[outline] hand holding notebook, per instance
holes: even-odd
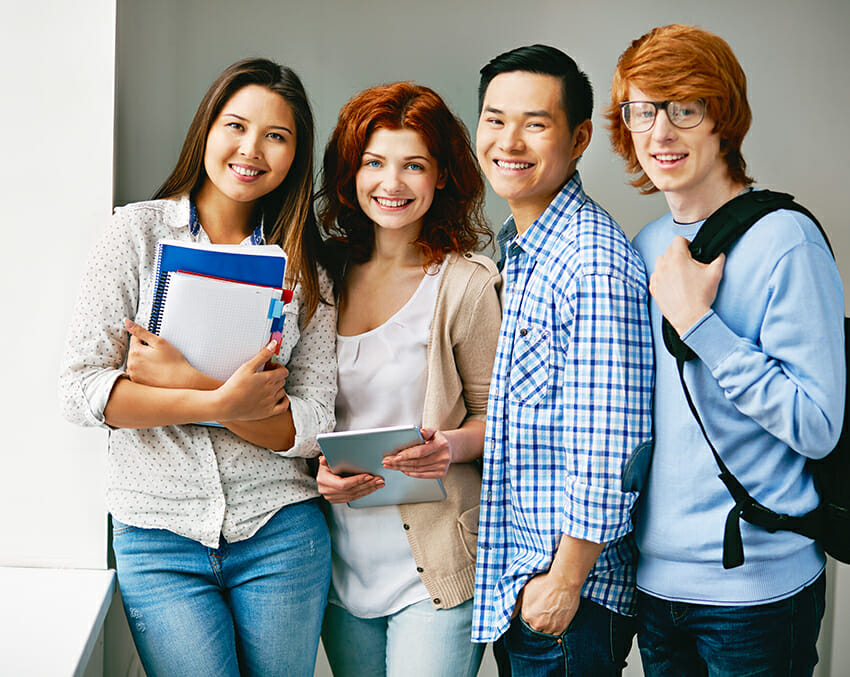
[[[163,338],[178,351],[194,369],[220,381],[226,381],[240,366],[253,357],[273,338],[279,347],[283,325],[283,305],[290,300],[283,289],[287,256],[277,245],[220,245],[161,239],[158,243],[153,276],[154,291],[149,330]]]

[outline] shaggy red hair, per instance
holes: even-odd
[[[746,76],[730,47],[723,39],[700,28],[677,24],[656,28],[632,42],[620,57],[613,77],[610,104],[605,111],[613,150],[624,158],[628,172],[637,175],[631,183],[646,195],[658,191],[639,165],[630,133],[623,122],[618,103],[628,100],[629,85],[633,85],[655,100],[681,100],[705,99],[707,115],[714,121],[714,131],[720,135],[720,150],[726,162],[731,180],[749,186],[754,180],[746,174],[746,164],[741,153],[741,145],[751,123],[752,117],[746,94]]]
[[[492,239],[483,210],[484,184],[472,151],[468,134],[462,122],[453,115],[439,95],[429,88],[409,82],[399,82],[370,88],[356,95],[340,111],[337,124],[325,150],[321,188],[319,194],[319,218],[326,232],[344,251],[344,256],[355,262],[364,262],[371,256],[374,245],[374,226],[362,211],[357,200],[355,178],[370,137],[376,129],[411,129],[418,132],[446,181],[445,188],[436,190],[431,207],[424,217],[422,230],[415,244],[423,250],[425,267],[441,261],[446,253],[481,249],[483,239]]]

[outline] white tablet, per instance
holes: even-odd
[[[384,456],[391,455],[402,449],[420,444],[424,441],[417,425],[401,426],[317,434],[317,439],[332,471],[339,475],[366,473],[382,476],[386,486],[366,496],[347,503],[351,508],[358,508],[445,500],[446,493],[441,481],[437,479],[412,478],[400,471],[383,468],[382,461]]]

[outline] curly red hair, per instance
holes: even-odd
[[[629,85],[633,85],[656,100],[689,100],[700,98],[706,101],[707,114],[714,122],[714,131],[720,135],[720,150],[727,164],[730,178],[737,183],[750,186],[754,180],[746,174],[746,164],[741,153],[741,145],[751,123],[752,116],[746,93],[746,76],[730,47],[722,38],[700,28],[678,24],[655,28],[632,42],[620,57],[613,77],[610,104],[604,114],[607,119],[612,149],[624,158],[628,172],[637,176],[631,182],[641,193],[648,194],[658,191],[639,165],[630,133],[621,119],[619,103],[628,100]]]
[[[325,150],[319,201],[318,215],[334,249],[341,251],[344,258],[356,262],[368,261],[374,246],[374,226],[361,209],[357,200],[355,178],[370,137],[376,129],[411,129],[418,132],[445,179],[445,187],[436,191],[431,207],[424,218],[421,233],[415,244],[423,250],[425,268],[441,261],[446,253],[476,250],[492,237],[484,213],[484,183],[473,154],[468,133],[462,122],[454,116],[440,96],[429,88],[409,82],[399,82],[370,88],[354,96],[340,111],[337,124]]]

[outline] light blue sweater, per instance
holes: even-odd
[[[766,215],[741,238],[729,253],[714,308],[682,337],[700,358],[685,364],[685,378],[707,432],[727,466],[756,500],[779,512],[800,515],[817,506],[818,498],[810,475],[803,469],[807,457],[820,458],[834,447],[842,426],[845,385],[843,329],[844,306],[842,285],[834,260],[813,222],[797,212],[781,211]],[[665,599],[724,605],[752,605],[790,596],[816,578],[824,567],[824,553],[811,540],[788,531],[770,533],[741,521],[745,564],[727,571],[722,568],[724,521],[734,502],[718,476],[719,471],[684,398],[674,358],[666,351],[661,334],[661,315],[653,300],[651,313],[656,359],[654,403],[654,453],[649,483],[640,500],[635,522],[640,557],[637,578],[639,589]],[[669,214],[647,225],[633,241],[652,273],[657,258],[678,234],[691,241],[702,223],[676,225]]]

